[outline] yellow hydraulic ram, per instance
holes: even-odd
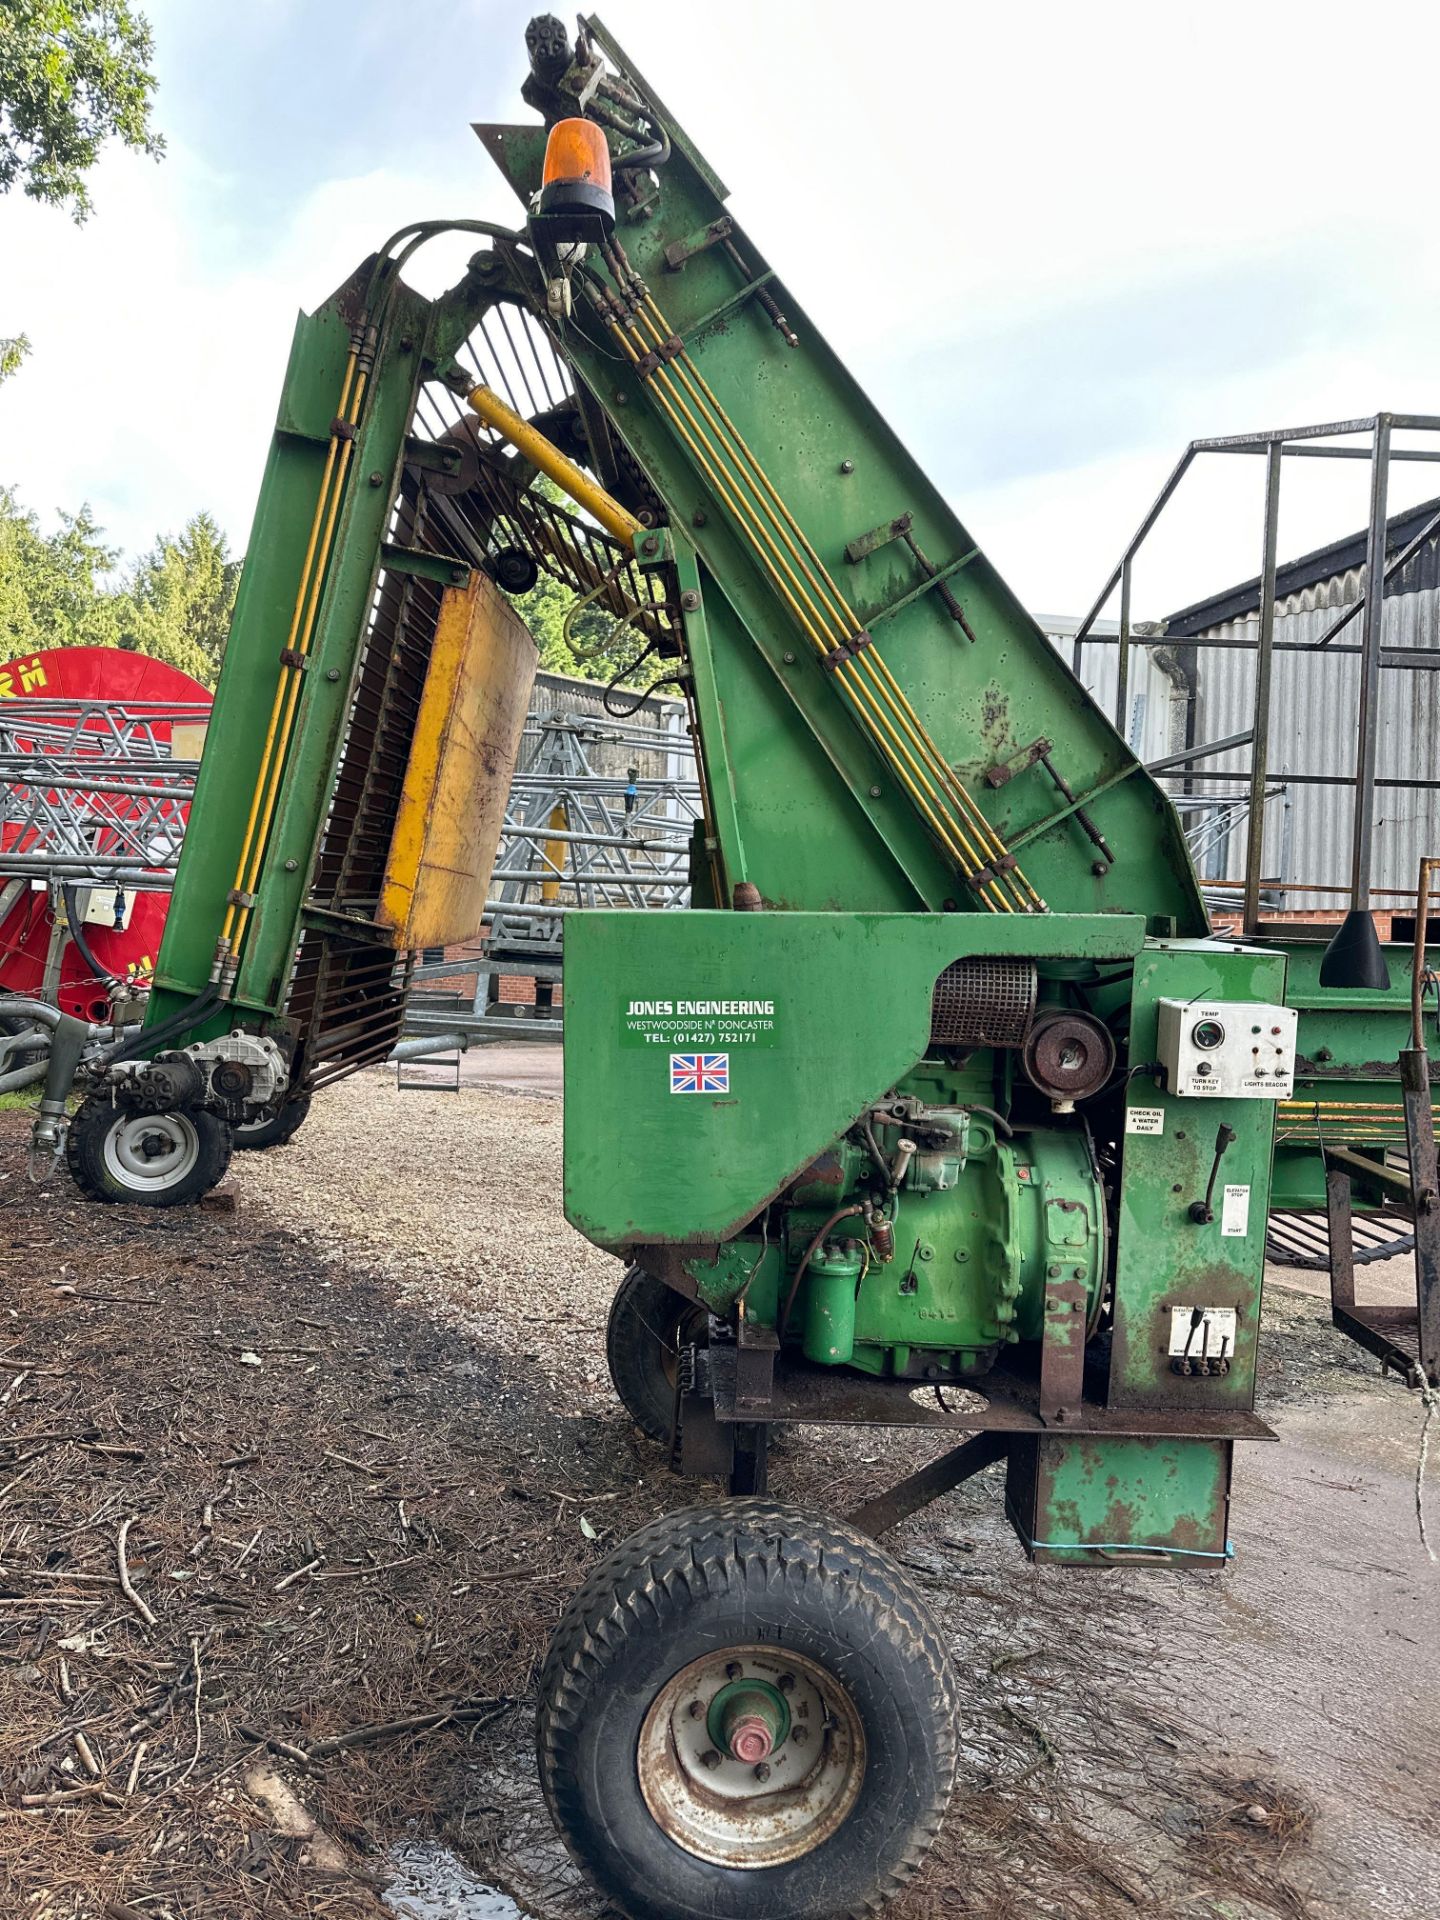
[[[482,421],[512,443],[523,457],[544,473],[614,537],[628,544],[634,534],[641,530],[642,524],[533,426],[490,389],[482,385],[470,391],[466,400]]]

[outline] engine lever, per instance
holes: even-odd
[[[1212,1203],[1216,1181],[1224,1154],[1236,1138],[1236,1131],[1226,1123],[1221,1123],[1217,1133],[1214,1156],[1203,1200],[1192,1201],[1188,1210],[1190,1219],[1197,1224],[1211,1224],[1215,1217]]]

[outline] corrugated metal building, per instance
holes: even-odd
[[[1190,687],[1185,673],[1180,670],[1172,648],[1147,646],[1134,648],[1131,654],[1125,735],[1129,746],[1147,763],[1185,749]],[[1074,639],[1081,622],[1075,617],[1041,615],[1039,623],[1066,664],[1073,669],[1107,717],[1114,721],[1118,674],[1118,622],[1097,620],[1080,650],[1081,658],[1076,667]],[[1154,626],[1136,623],[1134,630],[1142,634],[1159,631]]]
[[[1301,782],[1294,775],[1354,776],[1360,663],[1358,653],[1276,652],[1273,664],[1268,799],[1263,876],[1341,889],[1349,885],[1354,789]],[[1440,777],[1440,685],[1435,671],[1385,666],[1380,676],[1377,778],[1399,785],[1376,785],[1374,882],[1377,907],[1388,905],[1383,889],[1413,890],[1419,856],[1440,851],[1440,794],[1412,787],[1411,781]],[[1255,653],[1196,644],[1208,640],[1255,642],[1259,616],[1259,577],[1172,614],[1162,628],[1177,665],[1193,685],[1182,748],[1246,732],[1253,722]],[[1363,530],[1278,569],[1275,642],[1315,645],[1364,594],[1366,538]],[[1440,542],[1430,539],[1385,590],[1383,646],[1396,649],[1440,650]],[[1191,776],[1170,780],[1172,791],[1217,799],[1248,784],[1249,747],[1197,761]],[[1240,818],[1199,860],[1202,879],[1239,880],[1243,874],[1245,828]],[[1396,553],[1440,510],[1438,499],[1391,518],[1387,546]],[[1288,892],[1273,903],[1287,911],[1343,910],[1347,900],[1339,892]],[[1359,643],[1362,622],[1356,617],[1335,643]],[[1230,780],[1199,779],[1201,773],[1231,775]]]

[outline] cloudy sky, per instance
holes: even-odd
[[[1440,10],[1419,0],[1376,0],[1362,11],[1327,0],[1215,0],[1203,9],[1108,1],[985,9],[896,0],[879,16],[849,0],[728,0],[727,6],[606,0],[605,19],[731,186],[731,205],[1032,609],[1081,613],[1189,438],[1393,410],[1440,412],[1440,231],[1421,211],[1434,140],[1411,77],[1436,71]],[[243,549],[296,308],[314,305],[385,235],[411,217],[514,217],[515,208],[470,130],[471,120],[519,118],[526,4],[509,0],[146,0],[157,39],[164,163],[108,154],[92,181],[97,212],[83,229],[12,194],[0,207],[0,335],[28,331],[35,350],[21,375],[0,389],[0,476],[44,516],[89,499],[115,545],[132,552],[206,506]],[[1188,486],[1136,583],[1136,614],[1152,617],[1257,570],[1260,462],[1212,458]],[[1366,474],[1358,463],[1287,462],[1281,545],[1296,553],[1363,523]],[[469,249],[434,246],[413,276],[426,292],[448,282]],[[1397,468],[1395,505],[1440,493],[1440,475],[1419,464]]]

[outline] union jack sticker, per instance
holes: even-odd
[[[729,1053],[671,1053],[670,1058],[670,1093],[721,1093],[729,1091]]]

